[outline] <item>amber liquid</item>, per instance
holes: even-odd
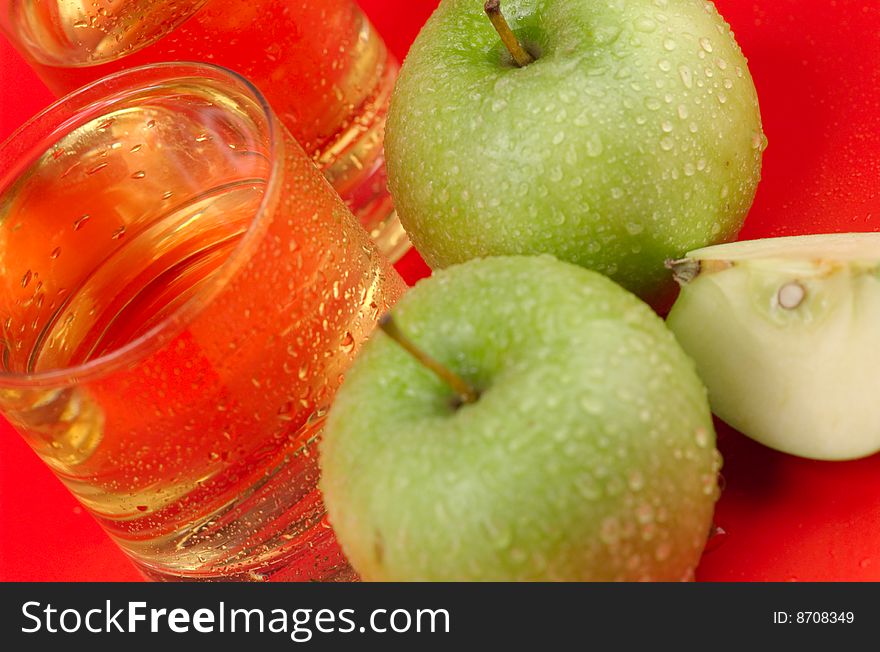
[[[34,448],[149,577],[257,579],[278,574],[286,579],[345,579],[351,576],[326,523],[318,489],[316,444],[325,411],[343,373],[380,314],[403,287],[292,141],[288,141],[287,180],[274,214],[251,226],[266,200],[272,159],[243,114],[231,121],[219,108],[224,98],[188,97],[184,88],[174,104],[190,107],[182,113],[161,104],[131,106],[84,125],[59,142],[0,196],[0,257],[4,262],[0,299],[0,373],[36,374],[78,367],[77,382],[0,389],[0,408]],[[247,246],[254,250],[239,272],[225,264]],[[111,370],[91,375],[88,362],[97,361]]]
[[[9,14],[0,23],[48,86],[59,95],[106,75],[139,65],[164,61],[204,61],[228,67],[249,79],[264,93],[277,114],[362,221],[385,253],[395,259],[409,246],[395,219],[387,192],[382,145],[386,113],[398,66],[364,15],[351,0],[62,0],[9,0]]]

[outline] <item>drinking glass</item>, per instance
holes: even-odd
[[[381,250],[396,261],[410,245],[396,217],[387,188],[382,145],[386,113],[398,65],[354,0],[0,0],[0,28],[43,80],[58,96],[121,69],[150,63],[181,60],[211,62],[231,69],[251,80],[264,94],[277,115],[311,156],[368,229]]]
[[[153,64],[110,76],[69,95],[27,123],[0,146],[0,411],[147,577],[155,579],[345,579],[353,577],[327,523],[319,491],[316,446],[327,407],[353,357],[379,317],[403,291],[403,282],[253,85],[234,73],[207,64]]]

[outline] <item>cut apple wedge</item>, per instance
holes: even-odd
[[[699,374],[708,388],[711,405],[716,415],[746,435],[774,449],[808,458],[834,460],[859,458],[880,451],[880,233],[846,233],[745,241],[699,249],[668,265],[682,289],[667,321],[687,353],[695,360]]]

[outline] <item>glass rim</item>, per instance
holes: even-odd
[[[127,364],[142,361],[148,355],[170,341],[204,309],[229,283],[240,267],[245,263],[256,240],[259,228],[268,218],[270,203],[276,198],[281,180],[285,146],[280,124],[267,100],[258,88],[243,75],[222,66],[206,62],[176,61],[146,64],[114,73],[91,82],[54,101],[20,126],[0,144],[0,158],[32,129],[42,129],[48,147],[81,124],[84,119],[96,119],[122,101],[128,93],[138,90],[159,89],[163,83],[184,79],[212,79],[232,88],[238,83],[250,95],[266,120],[266,140],[271,159],[266,189],[241,239],[213,276],[191,297],[150,329],[123,345],[95,358],[78,364],[33,373],[11,372],[0,369],[0,388],[26,389],[65,386],[100,377],[106,377]],[[37,159],[30,157],[17,163],[18,167],[0,188],[0,195]],[[59,114],[44,127],[39,124],[53,116]],[[134,85],[125,81],[135,79]]]

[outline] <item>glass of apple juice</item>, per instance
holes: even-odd
[[[259,91],[235,73],[207,64],[167,63],[117,73],[66,96],[22,127],[0,146],[0,411],[147,577],[159,580],[350,579],[353,574],[335,543],[317,487],[316,446],[325,412],[348,366],[378,318],[403,291],[402,281],[306,154],[279,121]]]
[[[396,61],[354,0],[0,0],[0,29],[57,96],[121,69],[152,63],[183,60],[209,62],[228,67],[252,81],[268,99],[275,112],[363,222],[383,252],[396,261],[410,245],[396,217],[387,189],[382,142],[388,104],[398,69]]]

